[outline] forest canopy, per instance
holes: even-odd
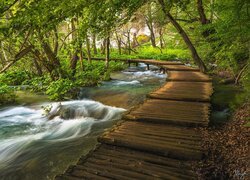
[[[202,72],[223,71],[226,78],[231,79],[237,84],[241,85],[249,91],[249,39],[250,35],[249,6],[249,0],[230,0],[226,1],[212,0],[130,0],[106,0],[100,1],[90,0],[6,0],[0,2],[0,76],[2,92],[7,92],[8,86],[19,85],[31,85],[34,90],[45,91],[55,99],[59,99],[76,87],[97,84],[100,80],[109,79],[109,72],[121,69],[124,65],[109,62],[110,58],[150,58],[162,60],[179,60],[197,65]],[[106,59],[105,63],[92,62],[92,57],[102,57]],[[0,96],[6,95],[0,91]]]

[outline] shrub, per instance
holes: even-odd
[[[7,85],[1,82],[0,83],[0,105],[1,105],[13,102],[15,101],[15,97],[16,97],[14,93],[14,90]]]
[[[17,85],[21,85],[25,80],[30,79],[30,74],[26,73],[28,72],[22,71],[18,70],[20,71],[9,71],[5,73],[0,74],[0,81],[8,85],[13,86]]]
[[[59,80],[52,82],[48,87],[46,93],[46,94],[50,96],[48,97],[52,100],[62,100],[67,98],[71,98],[73,97],[72,91],[75,86],[75,85],[72,80],[66,79],[59,79]]]
[[[25,85],[29,85],[31,90],[35,92],[47,91],[46,90],[47,88],[51,82],[51,78],[50,77],[45,75],[46,76],[40,77],[35,77],[29,80],[24,81],[22,84]]]

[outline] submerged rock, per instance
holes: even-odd
[[[62,119],[66,120],[71,119],[85,118],[87,117],[95,119],[103,119],[108,115],[109,111],[110,110],[106,107],[95,107],[89,106],[91,107],[81,106],[77,104],[75,106],[74,104],[70,105],[63,105],[60,103],[52,107],[51,111],[47,114],[47,118],[50,120],[51,120],[58,116],[59,117]]]

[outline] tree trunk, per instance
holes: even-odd
[[[130,56],[131,52],[131,47],[130,34],[130,29],[127,33],[127,47],[128,53]]]
[[[106,40],[106,56],[105,61],[106,69],[110,68],[109,67],[110,55],[110,37],[107,37]]]
[[[153,21],[151,6],[152,5],[148,4],[147,9],[147,15],[145,19],[146,19],[146,23],[148,27],[148,28],[150,31],[150,37],[151,43],[153,47],[156,47],[155,34],[154,32]]]
[[[150,28],[150,37],[151,43],[153,47],[156,47],[155,34],[153,28],[153,26],[151,30]]]
[[[198,66],[201,71],[204,72],[206,71],[206,67],[204,63],[199,56],[194,46],[186,33],[178,23],[172,16],[169,12],[166,11],[166,6],[164,2],[164,0],[158,0],[165,15],[170,21],[177,30],[182,37],[184,41],[188,47],[192,55],[193,59]]]
[[[87,56],[88,62],[91,63],[91,52],[89,39],[87,34],[86,36],[86,44]]]
[[[246,70],[250,70],[248,69],[249,63],[247,63],[247,64],[243,66],[243,67],[238,74],[235,80],[235,83],[236,85],[240,83],[239,82],[242,76]]]
[[[74,76],[76,72],[77,62],[79,60],[78,53],[79,52],[78,47],[74,50],[74,51],[70,60],[70,67],[72,71],[72,76]],[[72,41],[77,41],[77,38],[76,40],[77,36],[76,31],[75,18],[72,18],[71,21],[72,38]]]
[[[59,42],[59,40],[58,31],[56,27],[54,29],[54,36],[55,34],[54,43],[54,53],[57,54],[58,54]]]
[[[74,76],[76,72],[77,62],[79,60],[78,53],[78,49],[77,49],[72,56],[70,65],[71,67],[72,72],[72,76]]]
[[[96,41],[96,35],[94,32],[92,35],[92,45],[93,51],[95,55],[99,52],[97,52]]]
[[[80,50],[80,62],[82,71],[84,71],[83,58],[84,57],[82,49],[82,45],[81,43]]]
[[[163,33],[164,35],[163,29],[164,28],[160,27],[159,34],[160,38],[159,36],[160,40],[160,48],[163,49],[164,47],[164,42]]]
[[[203,4],[202,0],[197,0],[197,7],[199,14],[200,18],[199,19],[201,24],[204,25],[211,23],[209,22],[211,21],[207,19],[204,11]],[[213,31],[214,33],[214,29],[209,28],[202,32],[203,37],[207,38]]]
[[[139,45],[138,41],[137,40],[137,34],[135,33],[133,33],[133,39],[132,44],[132,48],[134,48]]]
[[[36,67],[37,73],[40,77],[41,75],[42,77],[43,73],[42,69],[37,60],[35,56],[33,59],[35,67]]]
[[[101,46],[101,54],[105,54],[106,44],[106,38],[105,38],[102,43]]]
[[[9,68],[19,60],[24,57],[24,56],[30,52],[31,52],[32,48],[32,46],[28,46],[28,47],[24,49],[15,55],[14,59],[3,68],[0,72],[1,73],[5,72],[8,68]]]
[[[3,65],[7,64],[5,63],[8,62],[8,58],[4,49],[4,44],[5,43],[1,42],[1,49],[3,54],[3,58],[4,57],[2,61],[3,63]]]
[[[117,44],[119,55],[123,54],[122,53],[121,43],[121,39],[118,35],[117,32],[115,32]]]
[[[204,24],[208,24],[209,22],[206,17],[203,6],[203,4],[202,0],[197,0],[197,7],[199,14],[200,18],[199,19],[202,25],[203,24],[204,26]]]

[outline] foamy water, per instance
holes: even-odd
[[[62,119],[59,115],[50,120],[45,116],[42,109],[26,107],[18,107],[6,109],[0,112],[0,169],[3,169],[7,167],[12,163],[34,144],[40,141],[46,144],[67,141],[85,136],[91,132],[92,125],[104,121],[112,121],[120,119],[122,114],[125,110],[124,109],[106,106],[98,102],[89,100],[83,100],[77,101],[62,102],[62,108],[64,108],[71,113],[72,119]],[[54,108],[57,103],[53,103]],[[12,129],[12,131],[7,131]]]

